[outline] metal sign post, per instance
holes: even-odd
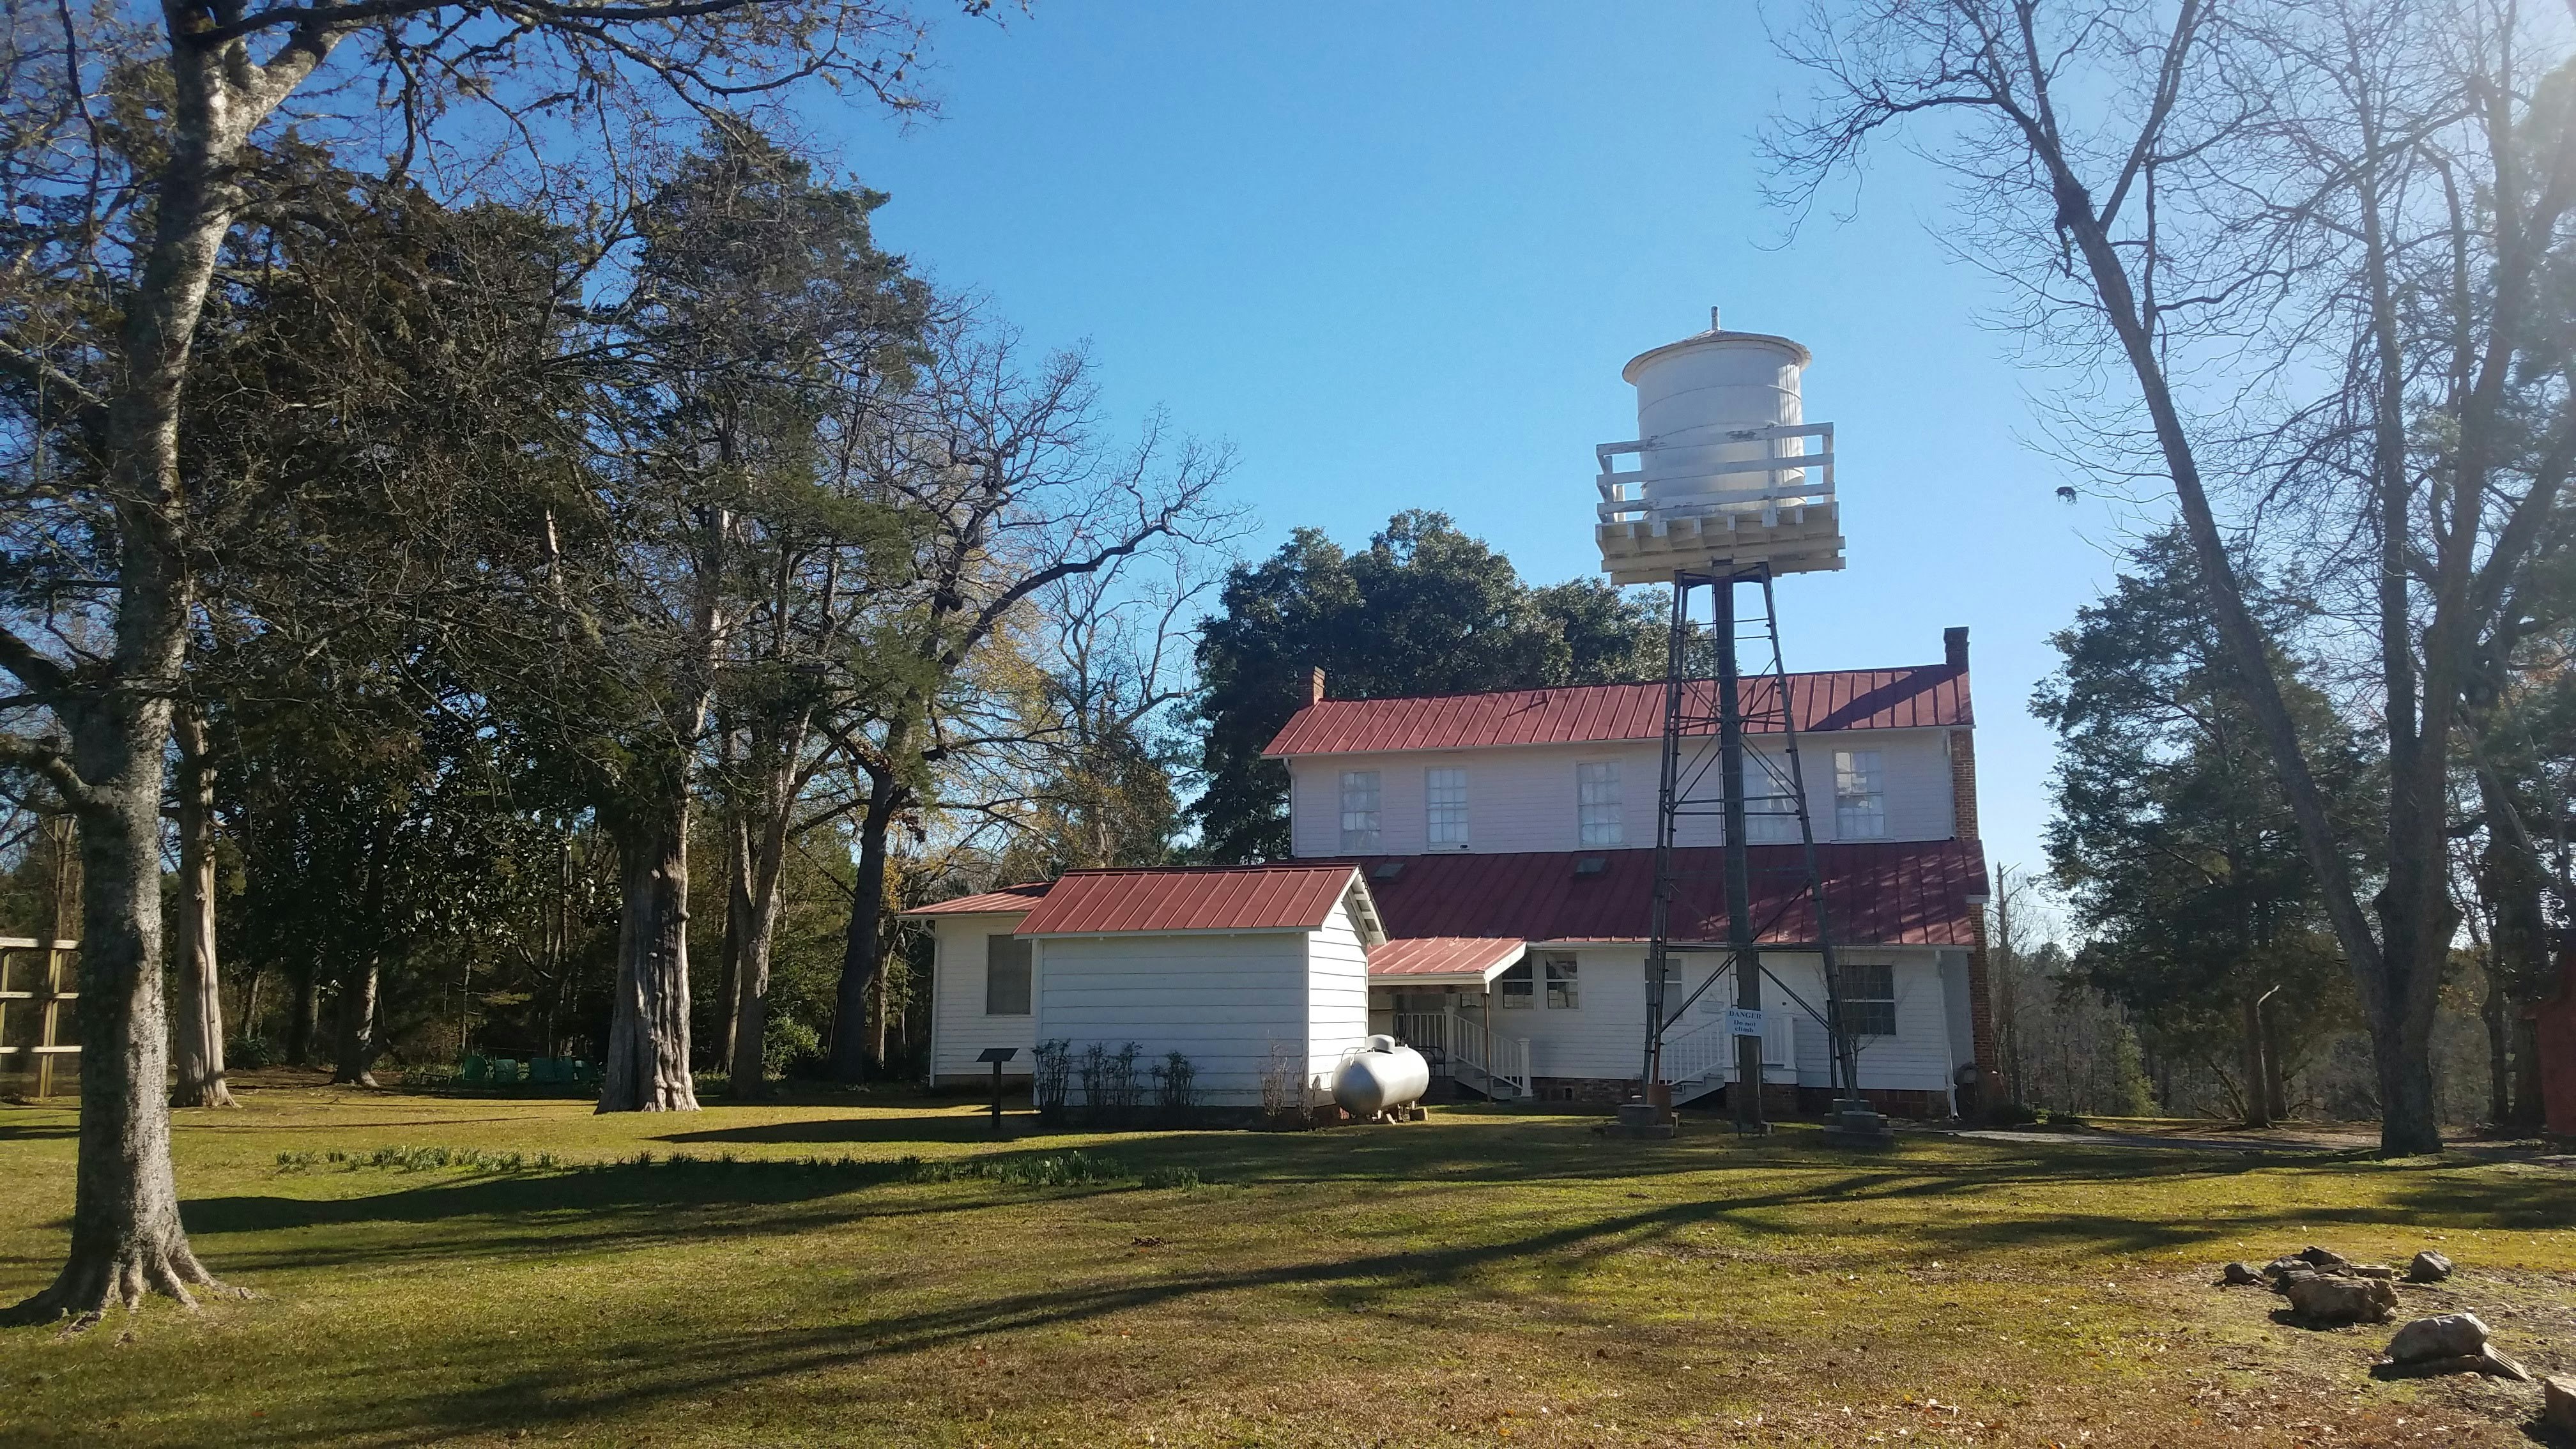
[[[980,1052],[977,1061],[992,1065],[992,1079],[990,1113],[993,1130],[998,1134],[1002,1127],[1003,1065],[1015,1058],[1018,1049],[1014,1047],[989,1047]]]

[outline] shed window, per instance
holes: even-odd
[[[1534,1005],[1532,964],[1525,959],[1508,968],[1496,979],[1500,1006],[1505,1009],[1528,1009]]]
[[[1798,808],[1785,759],[1775,760],[1748,749],[1743,756],[1742,775],[1747,814],[1747,844],[1797,843],[1800,838],[1797,817]]]
[[[1381,839],[1381,792],[1379,771],[1345,771],[1340,774],[1340,848],[1346,852],[1363,853],[1377,851]]]
[[[1598,762],[1577,764],[1579,843],[1584,846],[1617,846],[1622,843],[1623,819],[1618,762]]]
[[[1433,848],[1464,848],[1468,845],[1467,772],[1464,768],[1432,768],[1425,771],[1427,842]]]
[[[1009,934],[994,934],[987,937],[985,1014],[996,1016],[1022,1016],[1031,1014],[1031,943]]]
[[[1871,751],[1836,751],[1834,756],[1836,785],[1836,831],[1838,839],[1883,837],[1887,832],[1885,792],[1882,753]]]
[[[1549,1009],[1575,1009],[1579,1008],[1578,965],[1576,959],[1571,957],[1550,957],[1544,962],[1545,1004]]]
[[[1892,1037],[1896,1035],[1896,1005],[1892,964],[1866,965],[1842,964],[1839,973],[1843,994],[1844,1020],[1854,1036]]]

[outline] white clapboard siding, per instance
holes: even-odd
[[[1536,989],[1542,1004],[1530,1009],[1493,1010],[1491,1018],[1497,1034],[1530,1039],[1533,1076],[1633,1080],[1641,1070],[1646,1013],[1644,956],[1641,948],[1577,950],[1582,988],[1580,1005],[1572,1010],[1544,1006],[1543,975]],[[1927,952],[1853,954],[1854,961],[1895,963],[1898,1036],[1864,1039],[1859,1055],[1862,1084],[1872,1089],[1941,1091],[1948,1088],[1951,1052],[1936,954]],[[1799,1085],[1825,1088],[1830,1083],[1825,1032],[1772,979],[1764,979],[1766,1012],[1791,1014],[1800,1019],[1787,1035],[1794,1041]],[[1825,1006],[1820,962],[1812,956],[1781,953],[1763,957],[1771,974],[1820,1011]],[[1671,1030],[1673,1035],[1722,1028],[1716,1020],[1735,998],[1731,978],[1706,992]],[[1701,952],[1684,965],[1685,993],[1715,968]],[[1533,963],[1549,953],[1534,948]]]
[[[1660,759],[1657,745],[1648,743],[1532,746],[1291,758],[1291,848],[1298,857],[1331,858],[1355,853],[1409,855],[1428,850],[1426,771],[1437,767],[1467,771],[1468,850],[1481,854],[1581,849],[1577,805],[1577,765],[1613,761],[1620,766],[1623,849],[1652,846]],[[1913,841],[1948,839],[1954,832],[1952,786],[1944,731],[1933,729],[1852,731],[1799,736],[1809,807],[1819,841],[1835,841],[1834,756],[1836,749],[1866,749],[1880,752],[1884,774],[1886,833],[1870,839]],[[1344,771],[1375,771],[1380,777],[1381,835],[1373,851],[1345,851],[1340,832],[1340,784]],[[1713,814],[1685,816],[1678,825],[1677,842],[1689,847],[1723,844],[1722,822]],[[1716,801],[1722,784],[1713,766],[1685,783],[1691,800]],[[1779,840],[1794,840],[1794,824],[1783,821]],[[1755,774],[1755,793],[1767,793],[1763,775]]]
[[[1366,951],[1345,906],[1337,904],[1324,928],[1310,934],[1308,972],[1308,1069],[1311,1080],[1319,1077],[1326,1091],[1344,1053],[1362,1046],[1370,1030]]]
[[[1945,997],[1936,951],[1845,953],[1843,960],[1855,964],[1893,964],[1897,1036],[1862,1038],[1857,1043],[1858,1070],[1863,1088],[1946,1092],[1953,1066]],[[1771,970],[1820,1011],[1825,1005],[1821,960],[1813,955],[1772,954],[1764,957]],[[1802,1032],[1798,1040],[1800,1085],[1820,1088],[1832,1085],[1826,1033],[1820,1029]]]
[[[987,1017],[985,970],[988,936],[1013,931],[1025,913],[934,917],[933,1013],[932,1072],[936,1080],[969,1075],[990,1078],[991,1066],[975,1059],[987,1047],[1018,1047],[1017,1056],[1003,1067],[1005,1076],[1029,1075],[1036,1037],[1034,1014]]]
[[[1141,1047],[1140,1069],[1177,1049],[1190,1059],[1200,1100],[1207,1105],[1259,1105],[1261,1073],[1277,1044],[1300,1060],[1310,1057],[1307,973],[1309,935],[1303,932],[1147,934],[1048,938],[1039,942],[1036,1026],[1038,1039],[1065,1039],[1076,1052],[1096,1041],[1115,1051],[1131,1040]]]

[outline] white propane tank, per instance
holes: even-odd
[[[1350,1057],[1337,1072],[1334,1083],[1335,1104],[1355,1117],[1369,1118],[1416,1101],[1428,1090],[1430,1075],[1427,1061],[1412,1048],[1398,1043],[1392,1036],[1369,1036],[1362,1050]]]

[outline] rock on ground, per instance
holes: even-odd
[[[2553,1376],[2543,1380],[2543,1422],[2564,1434],[2576,1435],[2576,1378]]]
[[[2260,1284],[2263,1280],[2250,1266],[2242,1262],[2231,1262],[2226,1264],[2222,1270],[2222,1282],[2228,1285],[2243,1286]]]
[[[2448,1278],[2453,1273],[2453,1263],[2446,1255],[2434,1250],[2425,1250],[2416,1254],[2409,1264],[2408,1280],[2419,1283],[2437,1282]]]
[[[2384,1361],[2373,1366],[2373,1375],[2383,1379],[2425,1377],[2464,1373],[2477,1373],[2518,1382],[2528,1382],[2531,1376],[2522,1365],[2489,1349],[2476,1354],[2427,1358],[2404,1362]]]
[[[2416,1319],[2400,1327],[2385,1350],[2388,1359],[2402,1363],[2476,1355],[2486,1350],[2491,1330],[2473,1313],[2452,1313]]]
[[[2386,1322],[2392,1317],[2396,1299],[2393,1287],[2384,1281],[2322,1276],[2285,1275],[2282,1288],[2295,1313],[2310,1324],[2320,1326]]]

